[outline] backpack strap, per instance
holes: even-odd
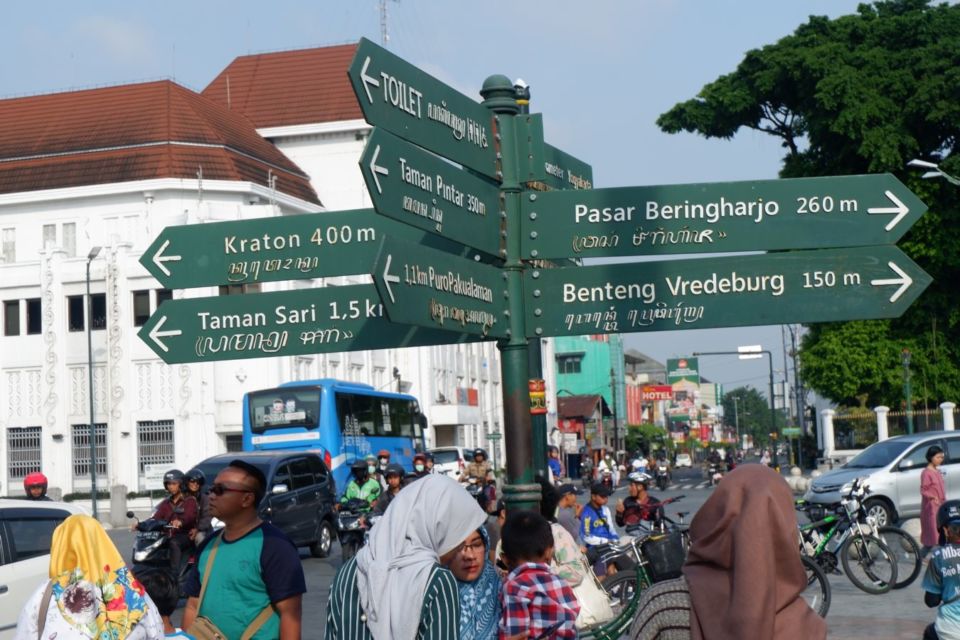
[[[197,606],[197,612],[199,613],[206,591],[211,570],[212,570],[215,557],[222,537],[222,533],[216,537],[216,538],[211,545],[211,550],[204,567],[203,577],[201,583],[201,589]]]
[[[45,627],[45,623],[52,595],[53,580],[47,582],[40,604],[37,622],[37,638],[40,640]]]

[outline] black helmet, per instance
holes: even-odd
[[[197,482],[202,488],[205,483],[205,476],[204,472],[197,468],[191,468],[185,475],[187,482]]]
[[[406,473],[404,469],[401,465],[397,464],[389,464],[386,468],[383,474],[385,478],[389,478],[392,475],[396,475],[402,479]]]
[[[351,465],[351,470],[354,475],[367,475],[368,472],[367,467],[367,462],[363,459],[357,458]]]
[[[485,460],[489,458],[488,457],[486,450],[482,448],[478,448],[474,450],[473,455],[474,458],[481,455],[483,456]]]
[[[163,479],[163,483],[164,485],[175,482],[180,484],[182,489],[185,477],[183,472],[178,469],[171,469],[164,474]]]

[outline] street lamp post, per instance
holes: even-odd
[[[94,404],[92,330],[93,310],[90,289],[90,273],[92,260],[98,256],[101,250],[101,246],[93,246],[87,256],[86,269],[86,283],[87,317],[86,322],[88,349],[88,366],[89,410],[90,414],[88,435],[89,439],[89,444],[92,514],[95,520],[98,516],[97,502],[96,451]]]
[[[904,348],[901,353],[904,370],[904,382],[905,408],[907,423],[908,434],[914,434],[914,429],[911,390],[911,376],[910,369],[911,353],[908,349]]]
[[[943,171],[937,164],[931,162],[918,159],[914,159],[907,162],[908,166],[931,169],[921,177],[925,179],[936,178],[942,177],[952,184],[960,186],[960,179]]]
[[[739,449],[741,445],[740,440],[739,420],[738,401],[741,399],[737,396],[731,396],[734,403],[735,415],[735,429],[737,444],[737,448]]]
[[[779,469],[778,449],[779,433],[776,424],[774,398],[774,383],[772,359],[772,354],[769,350],[765,350],[758,347],[740,347],[738,351],[728,351],[694,352],[693,356],[732,355],[736,355],[742,359],[758,358],[766,355],[768,359],[769,373],[770,434],[774,439],[773,454],[772,463],[774,468]]]

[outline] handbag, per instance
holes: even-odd
[[[187,631],[195,640],[232,640],[223,632],[207,617],[198,615]],[[197,605],[197,611],[199,612],[204,598],[210,573],[221,540],[222,534],[212,543],[211,551],[204,568],[204,574],[201,584],[201,590]],[[273,606],[269,603],[247,627],[239,640],[249,640],[263,626],[273,613]]]
[[[578,630],[604,623],[613,619],[615,615],[608,596],[599,583],[592,569],[585,565],[586,573],[580,583],[572,588],[580,607],[575,625]]]

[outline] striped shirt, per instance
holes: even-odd
[[[420,620],[416,640],[449,640],[457,637],[459,632],[460,610],[458,586],[453,574],[436,564],[428,581],[420,613]],[[339,569],[331,587],[328,599],[325,640],[372,640],[373,636],[365,624],[365,615],[361,608],[356,576],[356,561],[353,557]]]
[[[657,583],[644,591],[639,600],[636,615],[627,636],[633,640],[691,640],[690,621],[691,604],[688,586],[684,577]]]

